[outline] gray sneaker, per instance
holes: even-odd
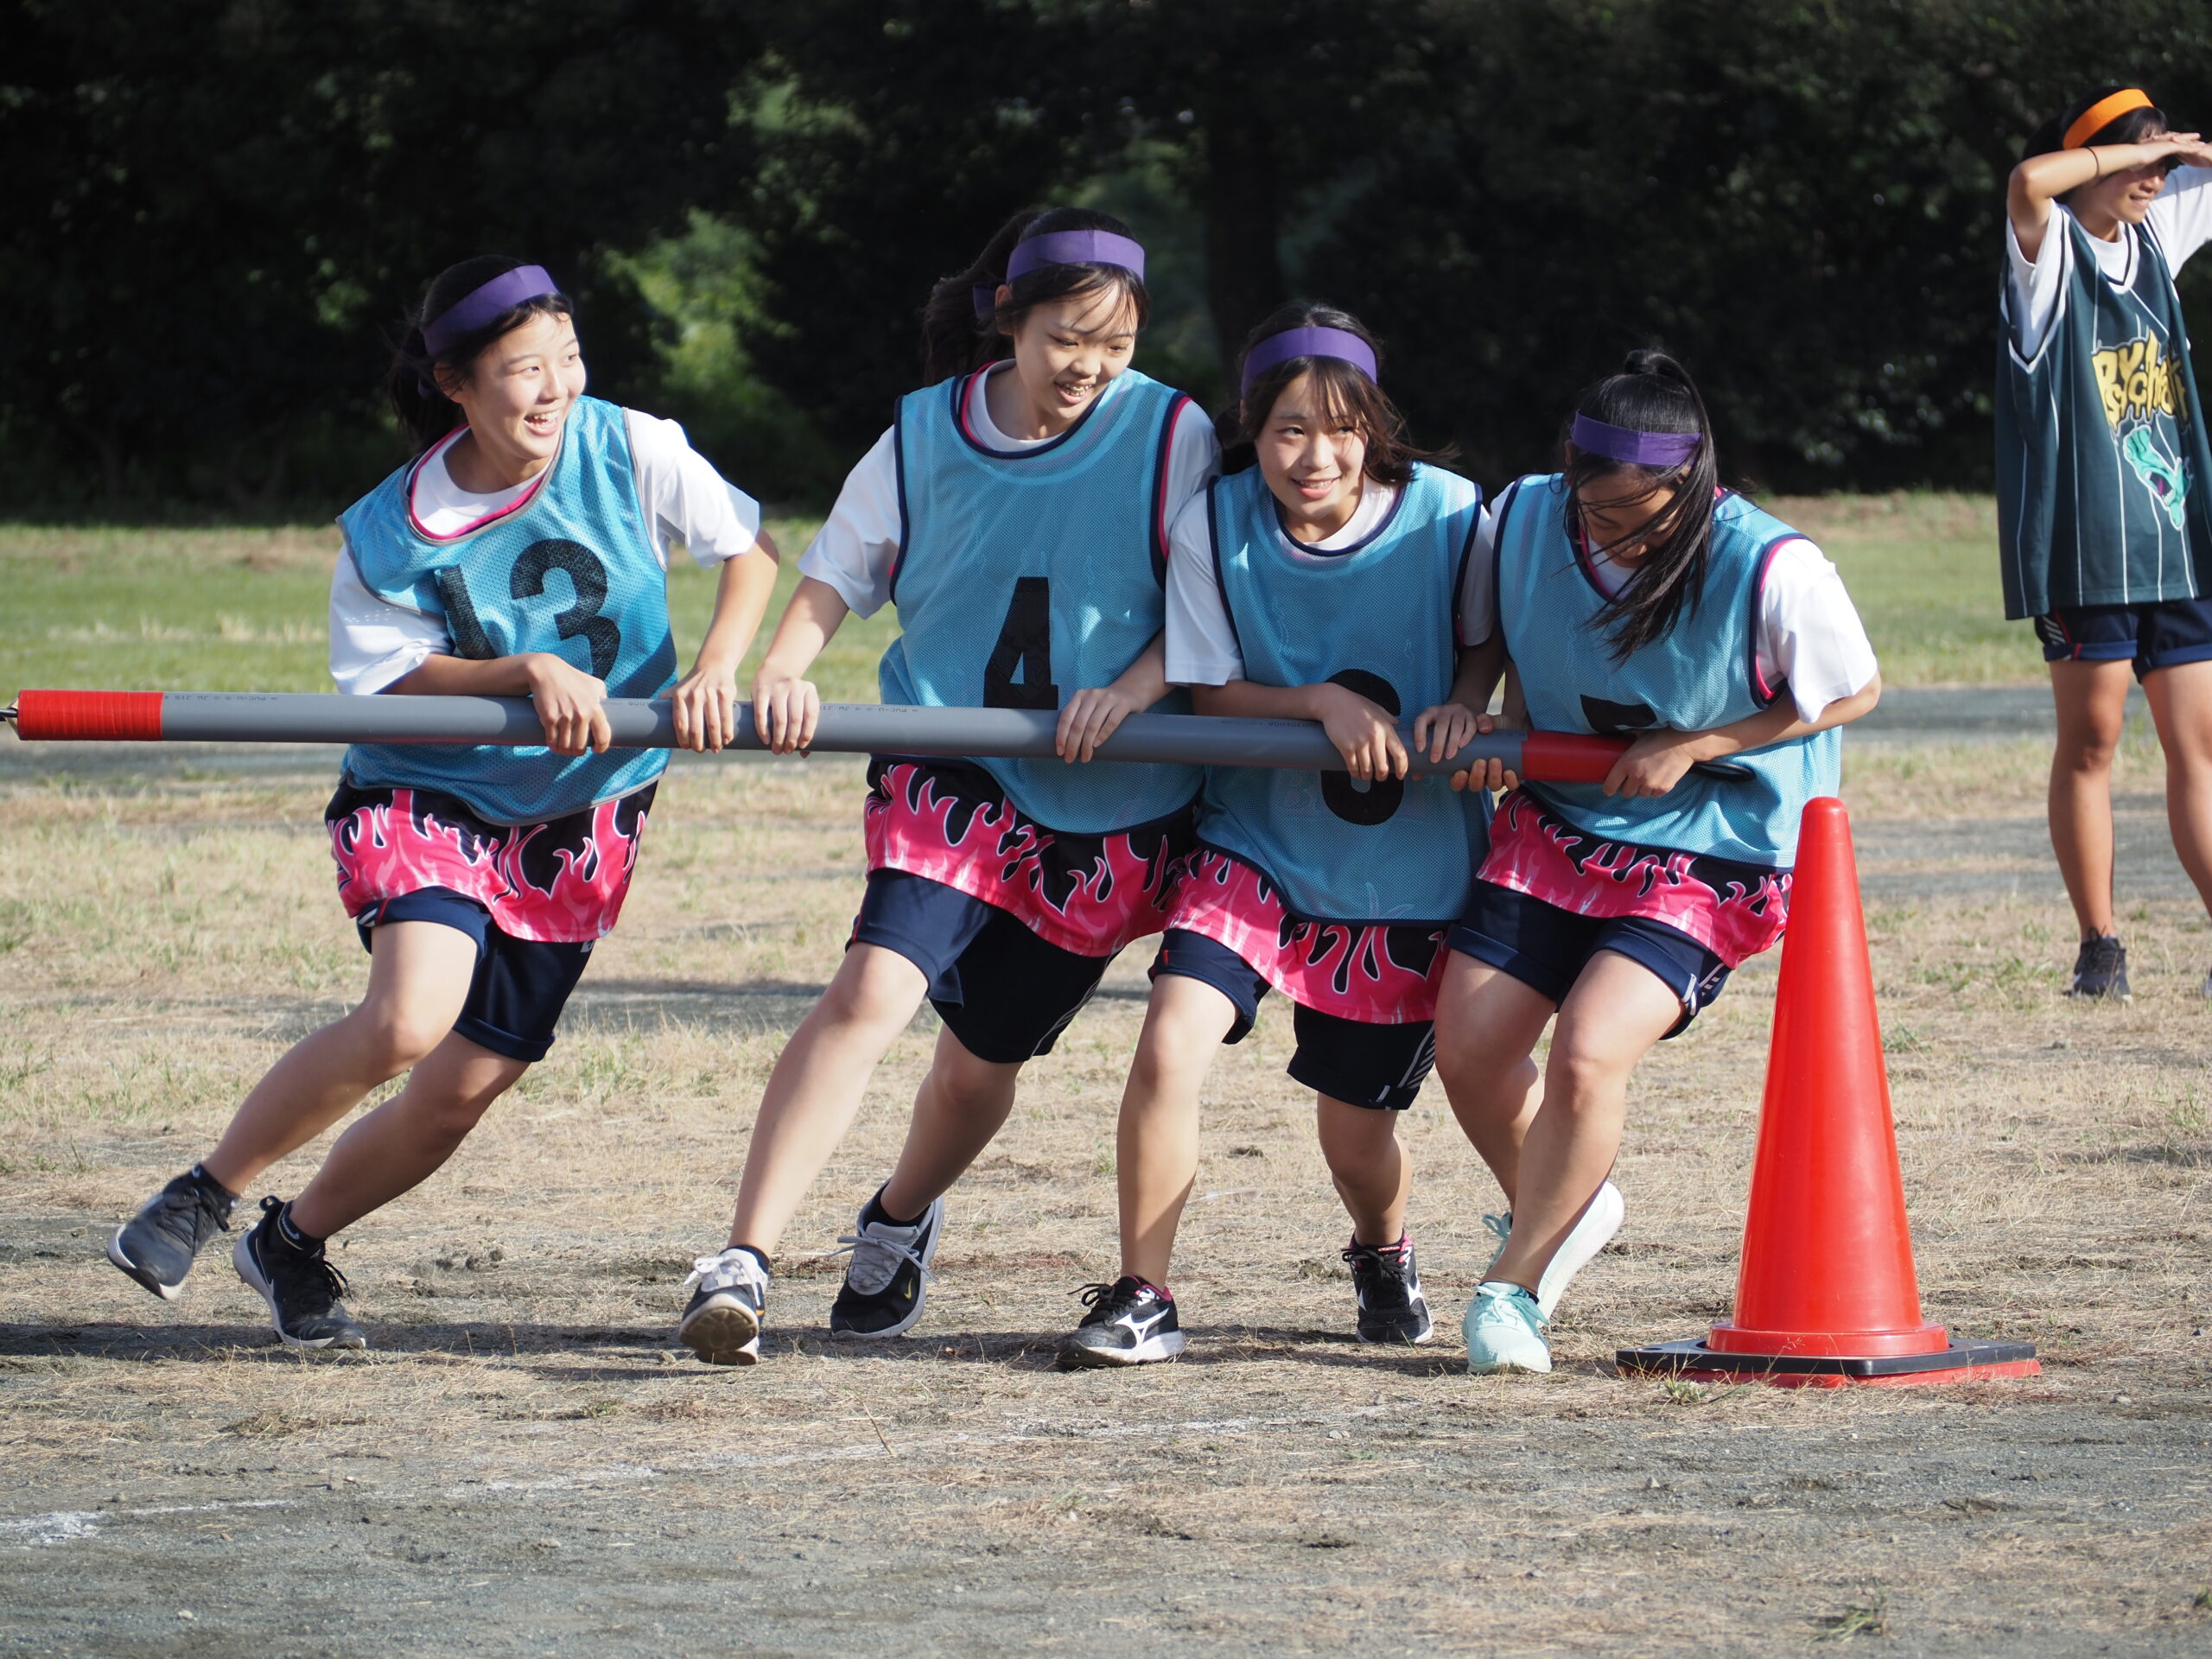
[[[176,1300],[200,1249],[217,1232],[227,1230],[236,1198],[197,1166],[171,1180],[112,1236],[105,1251],[111,1264],[148,1290],[167,1300]]]
[[[2125,1002],[2133,1000],[2127,976],[2126,950],[2117,936],[2098,936],[2082,941],[2073,971],[2069,996],[2083,999],[2110,999]]]
[[[697,1258],[684,1287],[692,1293],[679,1326],[679,1338],[703,1362],[713,1364],[749,1366],[758,1362],[769,1275],[750,1250],[731,1246],[716,1255]]]

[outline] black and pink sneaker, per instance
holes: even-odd
[[[1342,1255],[1351,1268],[1357,1306],[1357,1333],[1361,1342],[1422,1344],[1433,1337],[1433,1322],[1421,1285],[1410,1234],[1405,1234],[1395,1246],[1376,1247],[1361,1244],[1355,1236]]]
[[[1059,1369],[1134,1365],[1174,1358],[1183,1351],[1186,1342],[1179,1328],[1176,1306],[1170,1293],[1133,1276],[1124,1276],[1112,1283],[1085,1286],[1080,1294],[1089,1310],[1076,1330],[1061,1341],[1057,1358]]]

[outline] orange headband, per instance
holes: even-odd
[[[2152,99],[2141,89],[2129,88],[2113,93],[2092,105],[2067,128],[2062,148],[2069,150],[2083,147],[2087,140],[2124,114],[2137,109],[2154,107]]]

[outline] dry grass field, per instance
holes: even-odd
[[[861,880],[856,762],[682,761],[664,789],[623,929],[600,950],[556,1049],[439,1178],[342,1240],[371,1351],[308,1361],[283,1352],[219,1251],[175,1306],[146,1297],[100,1256],[116,1220],[205,1147],[261,1068],[359,994],[365,961],[335,903],[320,817],[334,760],[309,751],[63,753],[0,744],[0,1653],[358,1655],[1087,1651],[2189,1653],[2212,1649],[2212,1086],[2205,1083],[2212,936],[2164,842],[2155,753],[2139,732],[2120,768],[2121,904],[2138,992],[2131,1007],[2076,1008],[2059,997],[2073,933],[2043,837],[2041,745],[1915,731],[1852,744],[1846,763],[1926,1306],[1963,1334],[2034,1339],[2047,1370],[2028,1382],[1827,1394],[1621,1381],[1609,1362],[1619,1344],[1694,1334],[1729,1306],[1777,964],[1764,960],[1638,1077],[1621,1173],[1630,1221],[1561,1310],[1551,1378],[1469,1379],[1456,1332],[1498,1198],[1431,1089],[1404,1124],[1419,1163],[1413,1223],[1441,1328],[1433,1348],[1382,1352],[1352,1342],[1342,1217],[1313,1144],[1281,1007],[1217,1063],[1177,1284],[1193,1346],[1184,1363],[1124,1375],[1055,1373],[1050,1347],[1113,1262],[1112,1116],[1145,994],[1140,950],[1028,1081],[1007,1132],[956,1192],[931,1312],[912,1338],[880,1345],[826,1341],[836,1238],[893,1156],[934,1031],[926,1012],[881,1071],[859,1125],[791,1234],[761,1366],[712,1372],[677,1348],[672,1332],[691,1255],[718,1244],[762,1078],[837,958]],[[106,532],[0,527],[0,684],[314,689],[330,532]],[[1843,567],[1897,687],[2032,683],[2033,650],[1992,618],[1986,501],[1902,497],[1783,505]],[[866,696],[888,618],[842,637],[823,677],[833,696]],[[696,639],[709,584],[678,567],[678,635]],[[296,1192],[313,1149],[270,1178]]]
[[[1497,1195],[1431,1088],[1405,1123],[1420,1166],[1412,1221],[1441,1324],[1433,1348],[1382,1352],[1352,1342],[1341,1219],[1293,1084],[1281,1009],[1217,1065],[1179,1279],[1192,1354],[1130,1375],[1055,1373],[1049,1347],[1112,1262],[1111,1118],[1144,995],[1140,952],[1029,1079],[1007,1134],[956,1192],[931,1311],[910,1340],[833,1345],[823,1326],[838,1265],[822,1258],[893,1155],[932,1035],[926,1013],[883,1069],[859,1125],[791,1233],[763,1363],[738,1372],[696,1366],[672,1337],[688,1258],[718,1243],[761,1079],[837,957],[861,879],[855,762],[683,762],[664,788],[624,927],[598,954],[558,1046],[435,1182],[354,1229],[339,1255],[375,1344],[365,1356],[306,1360],[282,1351],[219,1253],[174,1306],[145,1296],[100,1258],[108,1230],[207,1144],[260,1068],[359,992],[365,962],[334,902],[320,820],[328,760],[139,756],[55,774],[0,738],[0,1653],[554,1654],[1157,1650],[1587,1652],[2196,1653],[2212,1646],[2212,1008],[2194,995],[2212,947],[2195,905],[2154,893],[2129,909],[2138,995],[2132,1007],[2079,1009],[2058,998],[2071,935],[2039,836],[2036,745],[1858,748],[1849,761],[1903,1156],[1929,1313],[1965,1333],[2037,1341],[2047,1372],[2028,1382],[1828,1394],[1620,1381],[1608,1363],[1618,1344],[1694,1334],[1728,1306],[1775,974],[1765,960],[1639,1076],[1621,1173],[1629,1224],[1562,1310],[1551,1378],[1469,1379],[1456,1333]],[[2155,825],[2157,776],[2137,747],[2122,775],[2128,824]],[[272,1179],[296,1191],[308,1154]]]

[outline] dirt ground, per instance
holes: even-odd
[[[1469,1379],[1457,1331],[1498,1198],[1431,1087],[1404,1126],[1419,1163],[1413,1223],[1440,1335],[1423,1351],[1366,1351],[1352,1341],[1342,1217],[1315,1148],[1281,1008],[1217,1063],[1178,1280],[1191,1356],[1128,1375],[1052,1371],[1050,1347],[1113,1261],[1112,1117],[1145,987],[1133,951],[1054,1057],[1035,1065],[1006,1135],[956,1192],[929,1316],[908,1341],[833,1345],[823,1325],[839,1265],[822,1258],[893,1158],[933,1032],[926,1013],[884,1068],[858,1127],[790,1235],[763,1363],[732,1372],[696,1366],[673,1339],[689,1258],[719,1243],[761,1080],[836,959],[861,878],[855,764],[684,764],[664,790],[624,926],[599,954],[558,1046],[435,1182],[356,1228],[338,1255],[375,1346],[359,1357],[288,1356],[219,1252],[175,1306],[148,1298],[100,1257],[114,1223],[200,1152],[259,1070],[359,993],[365,962],[334,900],[320,818],[327,760],[175,756],[54,774],[0,738],[0,1653],[566,1654],[1205,1649],[1767,1654],[1831,1642],[1895,1653],[2199,1653],[2212,1649],[2212,1090],[2204,1078],[2212,938],[2160,841],[2157,777],[2138,753],[2122,772],[2133,1005],[2081,1009],[2060,999],[2072,929],[2042,845],[2035,743],[1866,746],[1849,763],[1903,1158],[1928,1313],[1966,1335],[2035,1340],[2047,1371],[2027,1382],[1824,1394],[1619,1380],[1616,1346],[1696,1334],[1729,1306],[1775,976],[1769,958],[1639,1075],[1621,1172],[1628,1226],[1561,1309],[1551,1378]],[[274,1173],[274,1191],[297,1190],[307,1154]]]

